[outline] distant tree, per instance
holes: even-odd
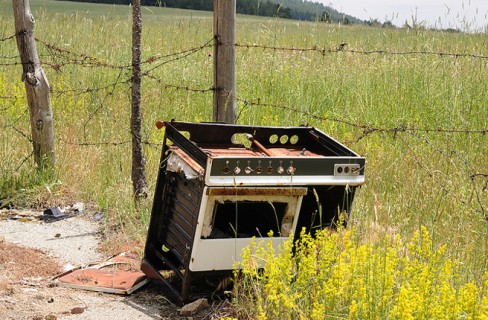
[[[374,18],[376,19],[371,19],[365,23],[369,26],[376,27],[378,27],[382,26],[381,22],[378,19]]]
[[[331,7],[315,1],[299,0],[236,0],[236,12],[241,14],[265,16],[295,19],[300,20],[334,22],[347,24],[351,23],[362,24],[365,22],[352,16],[341,13]],[[141,5],[148,6],[157,6],[213,11],[213,0],[141,0]],[[130,4],[131,0],[70,0],[68,1],[122,4]]]
[[[331,16],[329,12],[325,11],[323,11],[320,17],[319,21],[329,23],[331,22]]]
[[[383,28],[395,28],[395,27],[391,21],[385,21],[382,25]]]

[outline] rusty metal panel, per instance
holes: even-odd
[[[312,233],[317,229],[336,226],[340,217],[346,217],[350,211],[356,188],[364,183],[366,159],[317,129],[309,127],[266,127],[204,123],[166,122],[158,178],[142,267],[143,271],[151,278],[165,283],[180,303],[190,300],[205,293],[203,289],[206,285],[231,274],[234,261],[240,260],[240,251],[254,237],[270,240],[276,246],[293,234],[297,240],[302,229]],[[269,232],[275,234],[273,238],[268,237]]]

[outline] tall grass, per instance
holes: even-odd
[[[424,225],[430,231],[434,245],[447,244],[445,256],[462,262],[460,273],[466,282],[480,282],[488,266],[488,223],[485,217],[488,209],[486,178],[488,168],[488,135],[475,133],[403,132],[391,133],[375,131],[365,135],[365,129],[326,119],[335,118],[375,128],[396,128],[481,130],[488,128],[488,59],[422,54],[362,54],[343,52],[322,54],[315,51],[258,49],[237,47],[237,85],[239,123],[261,125],[293,125],[306,124],[320,128],[367,158],[367,183],[357,193],[350,223],[361,238],[379,242],[388,235],[397,234],[407,239]],[[86,61],[75,63],[81,56],[71,55],[70,62],[38,41],[38,50],[52,88],[57,161],[56,178],[40,176],[33,167],[29,134],[28,110],[20,80],[21,65],[4,65],[17,55],[15,39],[0,42],[0,104],[0,199],[9,199],[24,203],[36,193],[34,204],[55,198],[60,194],[92,203],[106,212],[111,225],[140,241],[144,240],[151,203],[151,198],[137,211],[133,206],[130,176],[129,87],[127,83],[111,84],[130,77],[128,70],[87,66]],[[302,48],[334,48],[345,42],[350,49],[401,52],[423,51],[450,53],[467,53],[488,57],[488,38],[486,33],[468,34],[412,29],[370,28],[239,16],[237,20],[237,43]],[[35,37],[68,52],[82,54],[108,64],[125,65],[130,63],[131,28],[130,7],[99,5],[45,0],[32,3],[36,21]],[[159,82],[147,77],[143,79],[143,139],[156,144],[160,143],[163,133],[154,126],[155,120],[210,121],[212,113],[212,92],[192,92],[163,85],[168,84],[205,90],[213,85],[211,48],[205,48],[183,58],[166,63],[152,72]],[[160,8],[145,8],[143,12],[143,59],[156,58],[206,44],[212,37],[212,14],[208,13]],[[14,24],[9,1],[0,0],[0,39],[14,35]],[[159,148],[149,143],[144,149],[150,188],[154,187],[159,161]],[[264,104],[285,105],[296,111],[267,106]],[[250,105],[245,100],[258,100],[265,105]]]

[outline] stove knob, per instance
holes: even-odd
[[[236,174],[236,175],[240,173],[241,171],[240,167],[236,166],[234,169],[234,174]]]
[[[284,169],[282,166],[279,166],[277,169],[277,173],[279,174],[283,174],[285,170]]]
[[[295,167],[291,166],[289,168],[288,166],[287,172],[288,174],[293,175],[295,173],[296,169]]]

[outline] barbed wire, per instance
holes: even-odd
[[[5,100],[18,100],[23,99],[26,97],[20,96],[0,96],[0,99]]]
[[[347,49],[348,43],[342,43],[334,48],[328,48],[316,46],[308,47],[284,47],[253,44],[248,44],[236,43],[235,46],[250,49],[260,49],[278,51],[316,52],[324,55],[332,53],[345,52],[356,54],[370,55],[373,54],[398,55],[434,55],[442,57],[453,57],[457,58],[462,57],[480,59],[488,59],[488,56],[469,53],[455,53],[445,52],[423,51],[391,51],[383,49],[373,50]]]
[[[51,93],[59,95],[69,93],[80,94],[84,94],[101,91],[112,88],[119,85],[126,84],[130,83],[131,79],[130,78],[121,80],[119,76],[116,81],[111,83],[106,84],[98,87],[89,87],[74,89],[57,90],[53,89],[52,88]]]
[[[81,142],[69,141],[62,138],[58,138],[58,141],[68,145],[79,146],[83,147],[100,146],[113,146],[115,147],[129,144],[133,141],[131,139],[119,141],[113,141],[91,142]],[[161,143],[154,142],[147,140],[142,140],[141,143],[152,147],[160,147]]]
[[[241,111],[241,113],[246,106],[259,106],[276,108],[302,114],[320,121],[329,121],[341,123],[353,127],[358,128],[363,130],[363,134],[356,140],[358,141],[368,135],[375,132],[379,132],[392,133],[396,134],[400,132],[426,132],[449,133],[481,134],[488,134],[488,129],[468,129],[446,128],[420,128],[408,127],[402,124],[395,127],[388,128],[382,127],[378,127],[368,124],[362,124],[338,118],[321,116],[310,112],[301,110],[288,106],[262,102],[259,98],[255,101],[241,98],[236,99],[244,103],[244,107]],[[238,118],[241,117],[239,113]]]
[[[488,134],[488,129],[432,128],[426,128],[408,127],[402,124],[392,127],[382,127],[370,124],[358,123],[350,120],[324,116],[319,115],[290,106],[263,102],[260,98],[245,99],[238,97],[237,100],[245,105],[241,108],[238,118],[247,107],[258,106],[274,108],[300,114],[321,121],[331,121],[339,123],[361,130],[361,135],[355,140],[357,142],[373,133],[391,133],[396,137],[398,133],[405,133],[422,141],[436,152],[450,159],[457,157],[467,169],[469,180],[473,187],[472,196],[476,197],[477,204],[471,200],[467,200],[456,194],[454,189],[450,188],[438,178],[428,166],[422,163],[419,156],[403,134],[400,139],[415,157],[415,163],[446,193],[465,206],[482,214],[484,218],[488,220],[488,215],[483,203],[483,196],[480,192],[480,184],[474,180],[486,179],[481,188],[481,192],[488,190],[488,174],[473,171],[467,160],[457,151],[441,149],[419,133],[466,134]],[[57,138],[61,143],[83,147],[98,146],[110,146],[117,147],[131,144],[131,140],[91,142],[86,141],[87,133],[87,125],[106,104],[107,100],[114,94],[118,86],[129,84],[131,80],[131,76],[123,74],[131,69],[131,64],[114,64],[105,62],[98,58],[57,47],[42,40],[36,39],[46,47],[50,55],[43,55],[43,64],[59,72],[63,66],[76,65],[93,68],[108,68],[118,70],[116,81],[96,87],[79,88],[64,90],[51,90],[52,94],[59,95],[70,93],[79,94],[107,91],[96,108],[88,117],[83,126],[83,142],[66,140],[62,138]],[[367,55],[375,54],[396,55],[434,55],[442,57],[488,59],[488,56],[466,53],[433,52],[425,51],[403,51],[373,50],[369,51],[347,48],[347,43],[342,43],[334,48],[321,48],[317,46],[306,48],[269,46],[254,44],[244,44],[236,43],[235,46],[240,48],[300,52],[316,52],[323,55],[342,52]],[[149,66],[141,75],[158,83],[161,88],[187,91],[201,93],[212,92],[216,89],[212,86],[208,88],[195,88],[184,85],[164,83],[163,79],[152,74],[155,70],[169,63],[186,58],[206,48],[213,47],[213,38],[202,45],[164,55],[151,56],[140,63]],[[24,113],[11,124],[5,127],[11,129],[31,142],[32,138],[15,125],[26,114]],[[8,60],[4,63],[0,63],[0,66],[10,66],[22,64],[10,60],[19,59],[19,56],[0,56],[0,60]],[[141,143],[153,147],[160,147],[160,143],[145,139]],[[10,96],[0,96],[0,99],[21,99],[24,97]],[[20,162],[17,170],[31,157],[32,153]],[[14,35],[0,40],[5,41],[12,39]]]
[[[162,79],[150,74],[149,72],[144,72],[142,75],[157,82],[161,85],[163,89],[169,89],[182,90],[201,93],[210,92],[215,90],[214,87],[204,88],[193,88],[188,86],[184,86],[173,84],[168,84],[163,82]]]
[[[204,44],[200,46],[195,47],[177,52],[159,56],[152,56],[140,63],[143,64],[150,64],[162,59],[180,55],[183,55],[189,53],[193,53],[197,51],[203,50],[204,48],[213,47],[213,38],[209,40]]]
[[[88,124],[93,118],[98,111],[105,105],[105,101],[109,98],[108,97],[113,95],[118,84],[119,84],[119,80],[122,74],[123,69],[120,69],[116,82],[113,85],[111,90],[107,92],[99,105],[94,111],[92,114],[90,114],[88,118],[83,125],[83,129],[85,140],[86,138],[86,128]],[[130,81],[131,80],[127,80],[126,82]]]
[[[481,197],[476,186],[475,182],[475,178],[481,176],[488,176],[488,174],[483,174],[475,173],[466,159],[461,155],[459,151],[455,150],[445,150],[438,147],[433,143],[425,137],[421,136],[417,133],[409,132],[411,136],[419,140],[430,147],[432,149],[443,156],[451,161],[455,158],[453,156],[459,159],[461,163],[465,166],[468,172],[469,178],[473,188],[470,198],[474,195],[476,195],[477,201],[480,207],[480,211],[485,219],[488,219],[488,214],[484,208]],[[488,184],[488,179],[486,183]]]
[[[34,39],[45,46],[50,54],[50,56],[55,58],[60,57],[66,58],[67,62],[60,64],[49,64],[49,62],[44,62],[42,63],[48,65],[56,69],[58,69],[62,66],[73,64],[76,65],[80,65],[90,67],[99,67],[117,69],[127,69],[131,67],[130,64],[120,65],[116,65],[107,63],[98,58],[88,55],[84,53],[77,53],[73,51],[67,49],[63,49],[58,47],[43,40],[36,38]]]
[[[14,56],[0,56],[0,59],[10,60],[13,59],[20,59],[20,55],[16,55]]]
[[[437,178],[435,174],[431,171],[423,164],[420,161],[421,158],[411,146],[404,138],[405,137],[400,136],[399,138],[404,144],[406,146],[410,153],[414,155],[413,160],[417,165],[420,168],[445,192],[445,194],[450,196],[463,205],[482,215],[484,219],[488,220],[488,216],[485,211],[481,203],[481,209],[479,209],[468,203],[468,202],[457,195]]]
[[[133,67],[130,63],[118,65],[105,62],[100,59],[83,53],[79,53],[66,49],[60,48],[43,40],[36,38],[36,40],[45,46],[51,54],[50,57],[54,58],[58,58],[60,57],[66,59],[67,61],[63,63],[57,63],[45,61],[42,63],[56,70],[60,70],[61,67],[68,65],[79,65],[89,67],[99,67],[117,69],[129,69]],[[151,71],[171,62],[179,60],[189,56],[205,48],[213,46],[213,38],[202,45],[187,49],[163,55],[152,56],[141,62],[141,65],[147,64],[149,65],[157,62],[163,59],[172,58],[157,65],[148,71]]]
[[[0,42],[2,42],[12,39],[16,37],[16,34],[13,34],[13,35],[2,38],[0,38]]]
[[[24,158],[20,163],[15,170],[15,172],[19,171],[20,169],[28,159],[32,157],[34,153],[34,151],[30,151],[32,152]]]
[[[185,58],[186,58],[193,54],[213,45],[213,38],[212,38],[202,45],[201,46],[189,49],[173,54],[165,56],[166,57],[174,57],[174,58],[164,61],[149,69],[144,72],[147,73],[154,71],[154,70],[159,68],[166,64]],[[145,64],[152,63],[159,60],[155,58],[151,60],[146,60],[142,63],[140,64],[147,63]]]

